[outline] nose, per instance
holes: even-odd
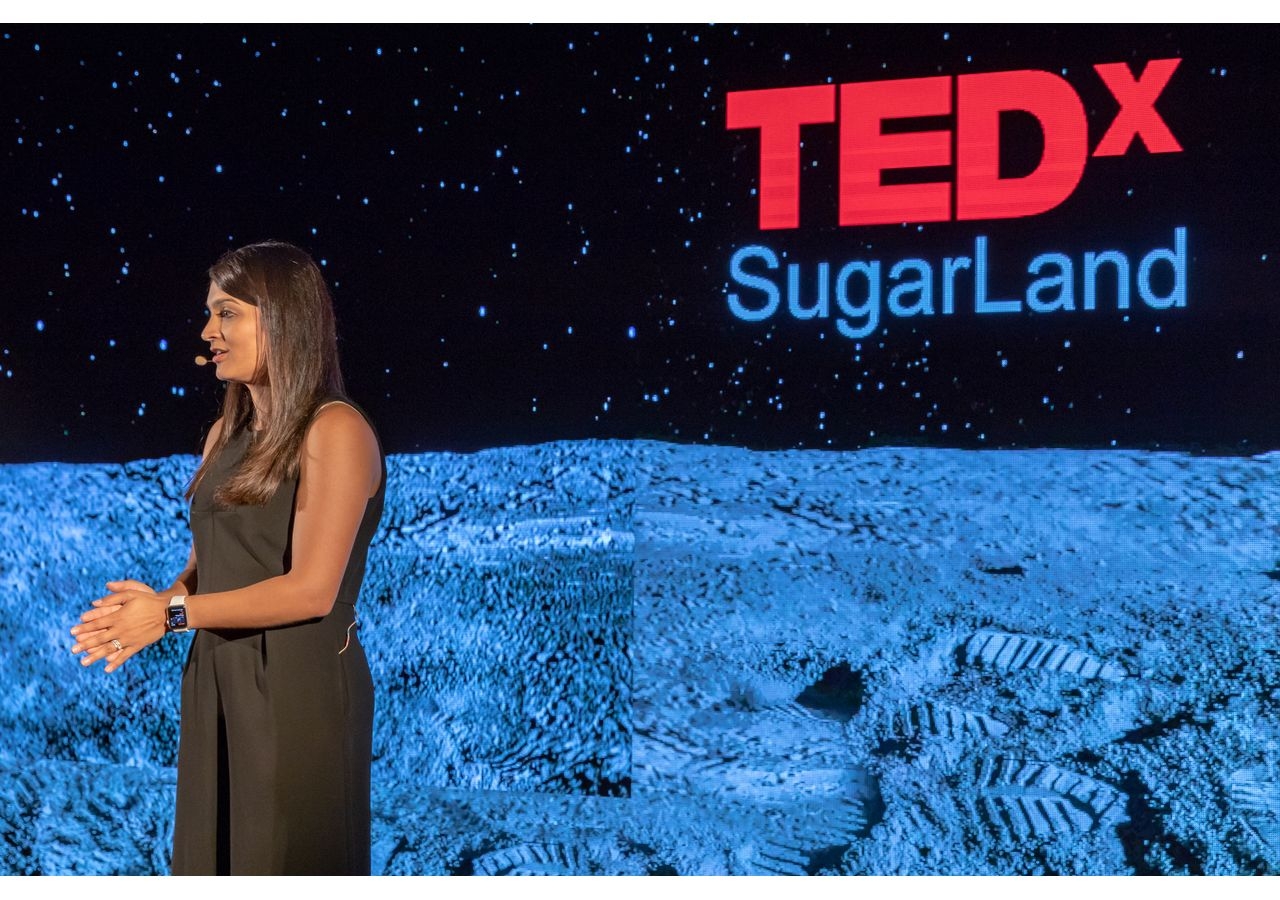
[[[219,321],[216,315],[210,314],[206,323],[200,334],[200,338],[207,343],[211,341],[220,334]]]

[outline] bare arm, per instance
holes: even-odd
[[[325,616],[333,607],[368,500],[376,490],[382,473],[376,437],[361,414],[347,404],[335,403],[318,413],[303,442],[292,542],[292,565],[289,572],[237,590],[192,596],[187,599],[188,624],[193,628],[255,628],[282,625]]]
[[[167,598],[180,595],[189,595],[196,592],[198,584],[197,574],[198,570],[194,541],[187,560],[182,571],[168,588],[159,592],[159,595]]]
[[[344,404],[332,404],[317,414],[303,442],[293,533],[292,565],[289,572],[237,590],[187,596],[187,619],[191,628],[260,628],[289,624],[324,616],[332,609],[368,500],[376,490],[382,473],[376,437],[359,412]],[[191,586],[186,579],[195,577],[196,565],[193,553],[188,566],[165,595],[131,588],[100,598],[81,620],[92,625],[77,626],[80,644],[88,652],[81,662],[87,665],[109,653],[112,640],[119,640],[125,649],[111,658],[106,671],[112,671],[136,651],[164,636],[166,597]],[[116,607],[106,615],[99,615],[107,607]]]

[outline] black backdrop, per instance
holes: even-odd
[[[1272,27],[718,27],[165,28],[9,27],[0,42],[8,112],[3,121],[3,229],[10,276],[0,333],[1,460],[115,460],[195,451],[216,406],[216,381],[189,362],[199,345],[205,269],[223,249],[268,237],[297,241],[323,261],[339,305],[345,373],[353,396],[372,411],[390,451],[465,449],[566,438],[639,436],[768,447],[850,447],[921,442],[941,446],[1161,446],[1248,453],[1280,444],[1269,401],[1280,387],[1273,362],[1278,325],[1270,279],[1277,265],[1273,110],[1280,101]],[[1117,107],[1092,65],[1172,57],[1183,59],[1156,105],[1184,152],[1091,159],[1078,189],[1057,209],[1026,219],[844,228],[835,225],[836,127],[805,128],[800,228],[779,233],[757,229],[758,134],[725,128],[725,93],[737,90],[1035,68],[1061,74],[1082,97],[1096,145]],[[1121,249],[1133,258],[1171,242],[1175,226],[1188,229],[1187,308],[1086,313],[892,320],[858,347],[831,328],[778,315],[766,323],[742,323],[728,312],[729,258],[743,244],[765,243],[812,271],[815,261],[971,254],[976,234],[989,238],[993,291],[1025,284],[1024,266],[1036,253]],[[1011,123],[1008,152],[1036,155],[1037,131]]]

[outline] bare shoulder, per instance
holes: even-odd
[[[304,439],[302,451],[302,476],[306,476],[308,469],[321,469],[326,479],[330,477],[351,478],[369,481],[371,495],[376,490],[381,473],[380,454],[377,440],[370,425],[361,413],[345,402],[333,402],[323,406],[314,416]]]

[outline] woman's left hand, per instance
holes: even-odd
[[[81,616],[81,624],[72,628],[71,633],[78,639],[72,653],[85,653],[81,660],[82,665],[89,666],[99,659],[110,657],[104,671],[112,672],[138,651],[161,638],[165,633],[167,599],[155,593],[140,582],[108,582],[107,589],[117,591],[92,602],[94,607]],[[118,641],[122,648],[117,651],[112,641]]]

